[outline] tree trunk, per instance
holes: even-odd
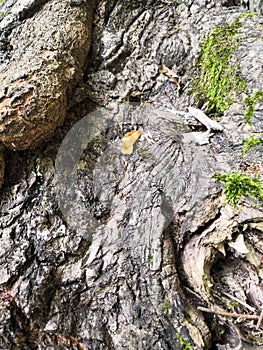
[[[242,197],[237,210],[225,203],[222,187],[212,174],[242,169],[262,177],[262,146],[257,146],[241,158],[242,140],[262,131],[262,104],[257,105],[252,119],[253,129],[244,122],[243,97],[261,88],[263,43],[260,16],[244,17],[242,24],[241,43],[234,54],[247,85],[247,92],[239,96],[218,122],[201,123],[194,117],[199,107],[188,93],[191,79],[195,73],[194,63],[201,39],[217,25],[232,21],[244,11],[240,8],[223,6],[216,1],[192,1],[180,2],[150,0],[127,2],[119,0],[100,1],[93,18],[95,1],[32,1],[24,7],[17,1],[5,1],[0,5],[3,17],[0,23],[3,58],[0,76],[1,86],[1,141],[6,162],[4,182],[1,194],[0,243],[0,349],[216,349],[263,349],[262,323],[259,318],[263,305],[262,223],[263,219],[262,203]],[[4,174],[4,159],[0,157],[0,173]],[[92,44],[89,52],[92,20],[93,24]],[[11,104],[12,96],[20,102]],[[229,317],[216,313],[219,309]],[[52,59],[43,58],[48,53]]]

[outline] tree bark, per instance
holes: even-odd
[[[243,198],[236,211],[224,202],[222,187],[211,175],[216,171],[247,169],[262,176],[262,146],[257,146],[241,159],[242,139],[262,131],[262,105],[256,106],[252,130],[244,121],[243,96],[237,96],[235,102],[219,121],[220,129],[209,130],[192,116],[187,107],[199,107],[187,93],[201,39],[216,25],[233,21],[243,10],[237,7],[225,7],[215,1],[178,2],[147,0],[142,2],[100,1],[93,19],[92,45],[87,59],[91,38],[92,15],[95,3],[83,1],[34,1],[23,11],[19,2],[9,1],[0,5],[5,13],[0,25],[5,30],[1,40],[4,53],[0,78],[3,91],[1,106],[2,140],[6,162],[5,179],[1,194],[0,228],[1,232],[0,257],[0,349],[7,349],[215,349],[261,349],[263,341],[259,331],[263,324],[258,322],[263,303],[262,225],[263,219],[262,202],[253,207],[247,198]],[[249,92],[261,89],[262,65],[262,44],[259,15],[243,19],[242,43],[235,54]],[[39,59],[43,54],[43,46],[56,45],[51,57],[56,57],[56,69],[51,69],[47,60],[41,61],[41,76],[47,84],[41,91],[49,94],[44,103],[41,93],[30,100],[34,123],[19,117],[21,107],[26,115],[25,97],[15,110],[5,112],[10,85],[23,81],[37,94],[38,86],[35,72],[39,73]],[[245,318],[237,322],[216,313],[217,309],[234,313],[258,316],[253,324]],[[157,68],[162,64],[176,74],[171,78]],[[38,42],[37,60],[33,53],[34,39]],[[33,73],[24,78],[19,73],[29,70]],[[10,127],[9,113],[18,127]],[[68,67],[74,67],[74,74],[67,75]],[[14,66],[19,69],[13,83]],[[211,313],[202,311],[197,307],[207,307]],[[16,40],[17,47],[9,46]]]

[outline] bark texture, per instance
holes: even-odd
[[[187,107],[195,105],[193,99],[187,93],[201,39],[217,24],[233,21],[244,10],[214,1],[196,1],[176,2],[151,0],[127,2],[120,0],[100,1],[94,19],[93,42],[87,65],[83,68],[90,40],[89,2],[77,1],[61,2],[33,2],[29,12],[23,12],[24,34],[18,34],[15,17],[9,23],[7,11],[0,25],[11,30],[6,32],[6,40],[16,32],[17,50],[5,47],[2,76],[6,77],[6,88],[1,103],[2,142],[11,149],[23,149],[19,152],[6,151],[6,181],[1,193],[0,234],[0,349],[152,349],[261,349],[263,341],[255,321],[227,319],[201,312],[196,306],[215,308],[259,316],[263,303],[262,225],[263,219],[262,202],[253,208],[248,198],[243,198],[237,212],[223,202],[222,188],[211,176],[214,171],[245,169],[262,177],[262,146],[258,146],[241,158],[242,139],[263,130],[262,105],[257,105],[252,119],[253,131],[244,121],[243,93],[219,121],[224,131],[206,130],[190,116]],[[243,18],[241,43],[235,54],[249,93],[262,88],[262,17],[256,16]],[[33,102],[30,90],[40,105],[34,103],[26,124],[19,116],[21,105],[12,106],[10,92],[13,86],[23,101]],[[140,130],[145,139],[135,140],[132,154],[127,156],[121,153],[121,139],[130,130]],[[28,66],[29,58],[35,61],[23,35],[28,35],[28,41],[45,36],[53,38],[52,45],[60,45],[53,50],[47,40],[40,41],[38,59]],[[23,150],[49,135],[67,114],[66,124],[56,130],[56,138],[35,150]],[[169,67],[179,78],[182,89],[158,69],[161,64]],[[14,83],[6,72],[14,68],[14,61],[19,68]],[[49,86],[36,88],[32,81],[39,76]],[[49,123],[46,112],[60,110]],[[56,24],[45,31],[42,22],[52,23],[51,15]],[[84,72],[84,85],[75,83]],[[5,114],[7,106],[18,114]],[[20,89],[22,82],[24,87],[33,85],[34,90]],[[11,12],[18,6],[20,2],[12,2]],[[21,51],[19,61],[11,58]],[[8,120],[14,120],[13,126],[8,129]],[[19,75],[24,71],[29,72],[25,78]],[[238,305],[233,305],[233,297],[239,300]],[[37,18],[41,25],[35,29]],[[23,43],[19,52],[19,40]]]
[[[0,142],[6,147],[13,150],[21,150],[38,145],[52,135],[56,127],[62,124],[66,115],[67,103],[67,97],[83,74],[83,67],[89,48],[91,40],[91,28],[95,1],[82,1],[78,2],[70,1],[26,1],[22,2],[14,1],[4,1],[1,8],[3,18],[0,23],[1,38],[0,93]]]

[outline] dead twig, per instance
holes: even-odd
[[[259,321],[261,316],[246,314],[239,314],[231,312],[227,312],[222,310],[215,310],[199,306],[199,307],[196,308],[199,310],[205,312],[216,314],[223,316],[238,318],[249,319],[254,319]],[[263,319],[263,314],[262,317]]]
[[[186,291],[190,293],[200,300],[202,300],[201,296],[199,295],[195,292],[189,288],[185,286],[185,288],[184,286],[185,290],[188,290]]]
[[[240,304],[247,308],[249,310],[253,312],[255,312],[255,308],[249,305],[240,299],[239,299],[236,297],[226,292],[223,292],[223,294],[231,299],[236,301]]]
[[[263,306],[261,312],[261,313],[258,320],[256,327],[257,328],[259,329],[260,327],[261,322],[262,324],[263,318]]]

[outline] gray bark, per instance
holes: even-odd
[[[34,72],[39,72],[39,59],[33,62],[33,58],[42,54],[42,45],[55,47],[52,57],[56,57],[56,69],[51,69],[48,62],[42,62],[43,72],[38,76],[49,97],[44,102],[42,94],[35,95],[30,108],[35,119],[24,124],[17,109],[1,116],[1,135],[6,161],[5,181],[1,194],[0,233],[0,349],[180,349],[189,342],[194,349],[261,349],[263,341],[253,325],[246,320],[238,324],[221,316],[211,317],[197,309],[197,305],[225,309],[233,300],[226,295],[232,294],[251,308],[259,316],[263,302],[261,289],[263,276],[262,257],[262,203],[253,209],[247,198],[243,199],[237,212],[223,202],[222,188],[211,176],[213,172],[253,167],[262,175],[262,146],[258,146],[241,159],[242,139],[262,131],[262,105],[256,107],[252,131],[244,121],[243,93],[224,115],[219,123],[224,130],[207,130],[189,114],[188,106],[197,107],[187,91],[200,41],[216,25],[234,20],[243,10],[237,7],[226,7],[216,1],[194,1],[178,2],[147,0],[128,3],[116,0],[100,2],[95,14],[91,50],[86,61],[91,35],[92,2],[80,1],[59,2],[55,1],[31,1],[24,10],[19,9],[19,2],[6,1],[1,5],[4,16],[1,22],[3,57],[0,79],[3,93],[0,103],[6,104],[9,87],[22,79],[20,73],[31,69],[26,82],[38,93]],[[242,41],[235,55],[250,93],[262,87],[262,43],[261,16],[243,18]],[[145,138],[135,141],[131,156],[121,153],[122,136],[136,128]],[[160,63],[170,68],[180,77],[182,91],[178,92],[177,85],[157,70]],[[240,303],[235,311],[245,314],[252,311]],[[46,140],[55,131],[55,136],[34,150],[26,149]],[[41,41],[35,52],[31,35]],[[12,81],[14,64],[18,70],[18,80]],[[74,67],[74,75],[65,74],[69,67]],[[10,128],[9,113],[17,126]],[[51,109],[54,117],[47,120],[46,116]],[[224,336],[219,336],[219,328],[223,330]]]

